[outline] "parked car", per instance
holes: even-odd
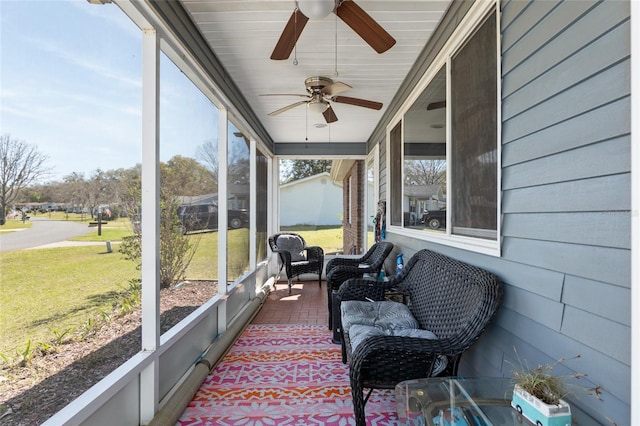
[[[421,223],[428,227],[432,229],[446,228],[446,210],[432,210],[428,211],[425,211],[422,216]]]
[[[199,230],[216,230],[218,226],[218,207],[214,204],[200,204],[196,205],[183,205],[178,208],[178,216],[182,225],[182,232],[186,233]],[[241,228],[248,225],[249,220],[248,215],[246,210],[228,210],[228,226],[233,229]]]

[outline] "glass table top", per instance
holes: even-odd
[[[485,426],[518,425],[527,426],[533,425],[510,405],[513,392],[513,385],[510,378],[492,377],[474,378],[450,377],[408,380],[400,383],[395,388],[397,411],[400,425],[441,426]],[[573,414],[578,414],[579,424],[585,425],[597,424],[582,412],[572,407]]]

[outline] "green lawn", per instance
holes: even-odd
[[[0,233],[7,232],[12,232],[24,229],[30,228],[33,224],[29,221],[25,221],[23,224],[22,220],[14,219],[7,219],[4,225],[0,225]]]
[[[343,230],[341,226],[294,226],[290,227],[282,227],[281,231],[294,232],[300,234],[304,239],[308,246],[318,246],[322,247],[325,253],[341,252],[343,248],[343,238],[342,234]]]
[[[218,250],[218,232],[204,232],[190,235],[194,243],[198,243],[198,249],[187,271],[186,278],[195,280],[198,279],[218,279],[218,266],[217,262]],[[236,253],[241,255],[229,256],[227,264],[227,272],[229,281],[233,281],[249,269],[249,229],[245,228],[239,228],[241,229],[229,230],[228,239],[228,249],[229,253]]]
[[[140,278],[140,271],[136,270],[134,262],[125,260],[118,250],[118,244],[114,244],[112,253],[107,253],[104,245],[83,247],[24,250],[0,253],[1,274],[0,297],[0,353],[14,359],[17,351],[23,351],[30,339],[33,347],[39,342],[49,342],[55,338],[55,334],[68,330],[72,331],[101,315],[101,312],[110,312],[116,295],[128,287],[130,279]],[[218,279],[218,232],[206,232],[189,235],[193,243],[197,243],[198,247],[186,275],[187,279]],[[323,228],[297,227],[291,232],[299,232],[310,245],[320,245],[327,252],[342,250],[342,227]],[[131,233],[131,227],[125,218],[102,226],[102,236],[97,236],[97,229],[87,235],[73,239],[77,241],[120,241],[122,237]],[[248,253],[249,229],[229,230],[229,251],[237,253]],[[229,264],[229,275],[234,278],[240,275],[248,266],[248,256],[236,256]]]
[[[73,213],[62,212],[56,211],[57,212],[37,213],[34,217],[42,217],[57,220],[61,220],[81,222],[87,222],[92,221],[91,216],[86,213],[81,214]],[[31,216],[34,216],[32,212]]]
[[[0,288],[0,352],[13,358],[16,349],[21,350],[26,347],[28,340],[32,340],[32,345],[40,341],[50,341],[55,335],[53,330],[59,332],[77,328],[101,311],[111,312],[114,296],[128,286],[129,280],[140,275],[133,262],[124,260],[120,254],[115,251],[107,255],[104,246],[89,246],[85,247],[24,250],[0,253],[0,262],[2,266],[2,284]]]
[[[132,226],[130,221],[126,218],[120,218],[120,219],[103,223],[100,227],[101,235],[98,235],[98,226],[92,227],[92,232],[86,234],[72,239],[74,241],[97,241],[101,242],[112,241],[121,241],[124,236],[132,235]],[[83,222],[87,222],[87,227],[90,220],[86,220]]]

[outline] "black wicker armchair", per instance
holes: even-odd
[[[342,283],[351,278],[361,278],[366,274],[370,274],[377,277],[381,270],[385,260],[394,247],[393,243],[383,241],[374,244],[363,256],[356,258],[337,257],[330,260],[325,269],[325,274],[327,282],[327,294],[329,318],[329,328],[331,331],[333,322],[332,301],[332,292],[337,291]],[[335,314],[339,316],[339,312]]]
[[[437,376],[456,376],[461,356],[479,337],[496,313],[502,298],[502,285],[496,276],[479,268],[428,250],[421,250],[411,258],[400,275],[381,286],[377,283],[359,279],[348,280],[339,288],[338,295],[341,301],[343,362],[349,362],[352,393],[356,425],[365,426],[365,405],[373,389],[392,389],[398,383],[404,380]],[[385,289],[403,292],[408,298],[407,305],[385,300]],[[395,312],[396,308],[412,317],[413,326],[400,330],[397,321],[402,315]],[[385,330],[379,330],[385,320],[397,323]],[[375,316],[387,308],[394,310]],[[364,397],[364,388],[368,388],[370,392]],[[367,323],[376,325],[370,328]],[[367,302],[365,298],[376,302]]]
[[[292,284],[292,278],[307,273],[317,273],[319,286],[321,287],[324,264],[324,252],[322,248],[318,246],[307,246],[303,237],[298,234],[289,232],[282,232],[269,236],[268,241],[272,252],[278,254],[281,264],[279,274],[284,267],[287,276],[289,292],[291,292]]]

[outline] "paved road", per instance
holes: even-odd
[[[62,242],[71,238],[89,233],[95,230],[86,225],[75,222],[56,220],[51,220],[46,218],[32,217],[32,228],[14,232],[0,232],[0,252],[18,250],[32,248],[50,244]]]

